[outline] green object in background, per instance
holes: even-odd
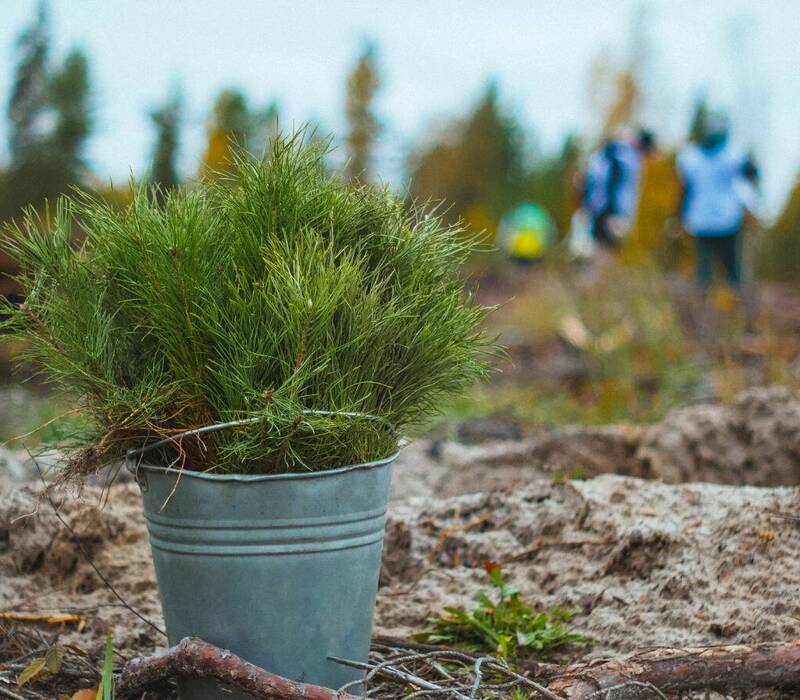
[[[539,205],[532,203],[523,203],[518,205],[502,217],[498,230],[498,244],[501,250],[513,259],[525,261],[539,260],[555,238],[555,224],[549,213]]]

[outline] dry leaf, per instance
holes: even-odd
[[[98,688],[91,689],[84,689],[77,691],[72,695],[70,700],[95,700],[98,692]]]
[[[46,668],[46,657],[38,657],[31,660],[25,668],[20,673],[17,678],[17,684],[20,688],[27,683],[48,672]]]
[[[85,619],[81,615],[66,613],[36,613],[11,611],[0,612],[0,619],[9,621],[22,622],[38,622],[50,624],[79,623]]]
[[[64,648],[57,644],[50,647],[45,654],[45,669],[52,674],[57,674],[61,669],[64,653]]]

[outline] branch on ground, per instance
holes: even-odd
[[[592,698],[604,698],[609,688],[616,688],[612,693],[613,700],[625,700],[639,698],[653,698],[653,688],[672,694],[694,690],[737,691],[749,692],[758,689],[800,689],[800,640],[782,643],[684,648],[660,648],[632,654],[620,659],[603,659],[571,666],[549,682],[548,689],[560,696],[574,700],[588,700]]]
[[[601,659],[567,667],[555,674],[553,665],[546,665],[539,680],[513,672],[505,666],[507,673],[534,690],[533,696],[569,700],[591,700],[606,697],[610,693],[614,700],[637,700],[696,690],[751,691],[758,689],[800,689],[800,641],[782,643],[688,648],[659,648],[636,653],[619,659]],[[257,700],[355,700],[354,696],[328,688],[292,681],[264,670],[227,651],[196,638],[186,638],[176,646],[152,656],[137,658],[127,662],[115,683],[118,697],[135,697],[146,688],[180,676],[212,679],[247,692]],[[379,664],[380,676],[398,681],[397,698],[405,692],[401,679],[409,675],[402,672],[390,673],[389,661]],[[426,686],[436,688],[437,697],[464,698],[463,689],[437,686],[414,676]],[[480,697],[481,677],[467,680],[473,691],[470,697]],[[438,652],[428,652],[427,645],[417,653],[419,662]],[[408,648],[397,658],[407,660],[412,650]],[[372,668],[373,664],[364,664],[365,672]],[[421,684],[414,684],[417,693]],[[453,651],[454,655],[467,656]]]
[[[196,638],[187,637],[174,647],[147,657],[138,657],[127,662],[115,683],[116,694],[120,697],[135,697],[145,688],[179,676],[198,677],[214,679],[226,685],[233,686],[248,693],[259,700],[357,700],[353,696],[318,686],[292,681],[262,669],[225,650]]]

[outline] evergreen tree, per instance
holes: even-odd
[[[179,133],[182,116],[182,100],[180,95],[176,90],[165,104],[151,112],[150,116],[156,130],[156,142],[154,147],[151,170],[151,182],[159,186],[162,192],[176,187],[179,183],[176,160],[179,147]]]
[[[763,245],[760,248],[759,271],[765,278],[795,283],[800,282],[800,177],[798,177],[788,195],[782,212],[771,228],[766,233]]]
[[[24,30],[17,39],[16,46],[19,57],[8,107],[8,115],[10,124],[9,147],[13,166],[25,157],[28,150],[35,146],[41,138],[41,124],[48,108],[48,82],[47,65],[49,50],[49,32],[47,6],[43,0],[39,4],[36,16],[31,25]]]
[[[370,178],[375,140],[380,130],[380,125],[374,111],[374,97],[380,86],[380,82],[376,62],[376,50],[374,44],[367,43],[347,80],[346,113],[348,127],[347,142],[347,153],[348,157],[347,172],[348,179],[362,179],[368,181]]]
[[[42,2],[31,25],[21,33],[16,43],[18,58],[10,99],[8,104],[10,164],[0,184],[0,220],[17,216],[21,208],[32,204],[39,207],[45,199],[51,199],[66,191],[71,184],[80,183],[86,168],[83,152],[92,124],[89,108],[90,83],[87,58],[80,50],[72,50],[56,73],[51,73],[49,63],[49,29],[46,3]]]
[[[689,139],[696,143],[702,142],[705,136],[706,123],[708,116],[708,103],[705,95],[701,94],[695,101],[689,128]]]
[[[490,81],[479,104],[465,126],[462,138],[462,144],[468,179],[468,195],[473,202],[484,201],[499,215],[522,195],[524,165],[521,133],[514,119],[503,113],[499,104],[499,92],[496,82]]]
[[[478,228],[492,228],[507,209],[528,196],[528,177],[525,171],[524,144],[523,134],[513,117],[504,113],[500,105],[497,85],[491,81],[471,114],[464,120],[452,121],[434,144],[411,154],[409,161],[410,193],[413,198],[423,200],[447,201],[450,206],[448,213],[449,218],[463,218]]]
[[[228,169],[232,163],[233,151],[236,147],[245,147],[249,145],[251,117],[245,96],[240,91],[228,89],[220,93],[213,107],[209,128],[207,148],[203,158],[203,171],[207,173],[222,172]]]
[[[86,166],[83,151],[92,126],[92,119],[89,106],[90,88],[88,62],[84,53],[78,49],[72,49],[67,56],[61,68],[50,80],[50,95],[51,103],[56,115],[56,122],[51,138],[52,151],[57,154],[61,164],[64,185],[80,181]]]

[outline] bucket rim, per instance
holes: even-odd
[[[136,465],[136,471],[142,471],[162,473],[166,475],[175,475],[182,479],[191,478],[214,482],[240,482],[249,483],[265,481],[278,481],[320,478],[388,466],[396,460],[400,453],[400,448],[385,458],[329,469],[313,470],[298,472],[291,472],[272,474],[252,474],[199,472],[184,468],[179,469],[154,465],[143,462]]]

